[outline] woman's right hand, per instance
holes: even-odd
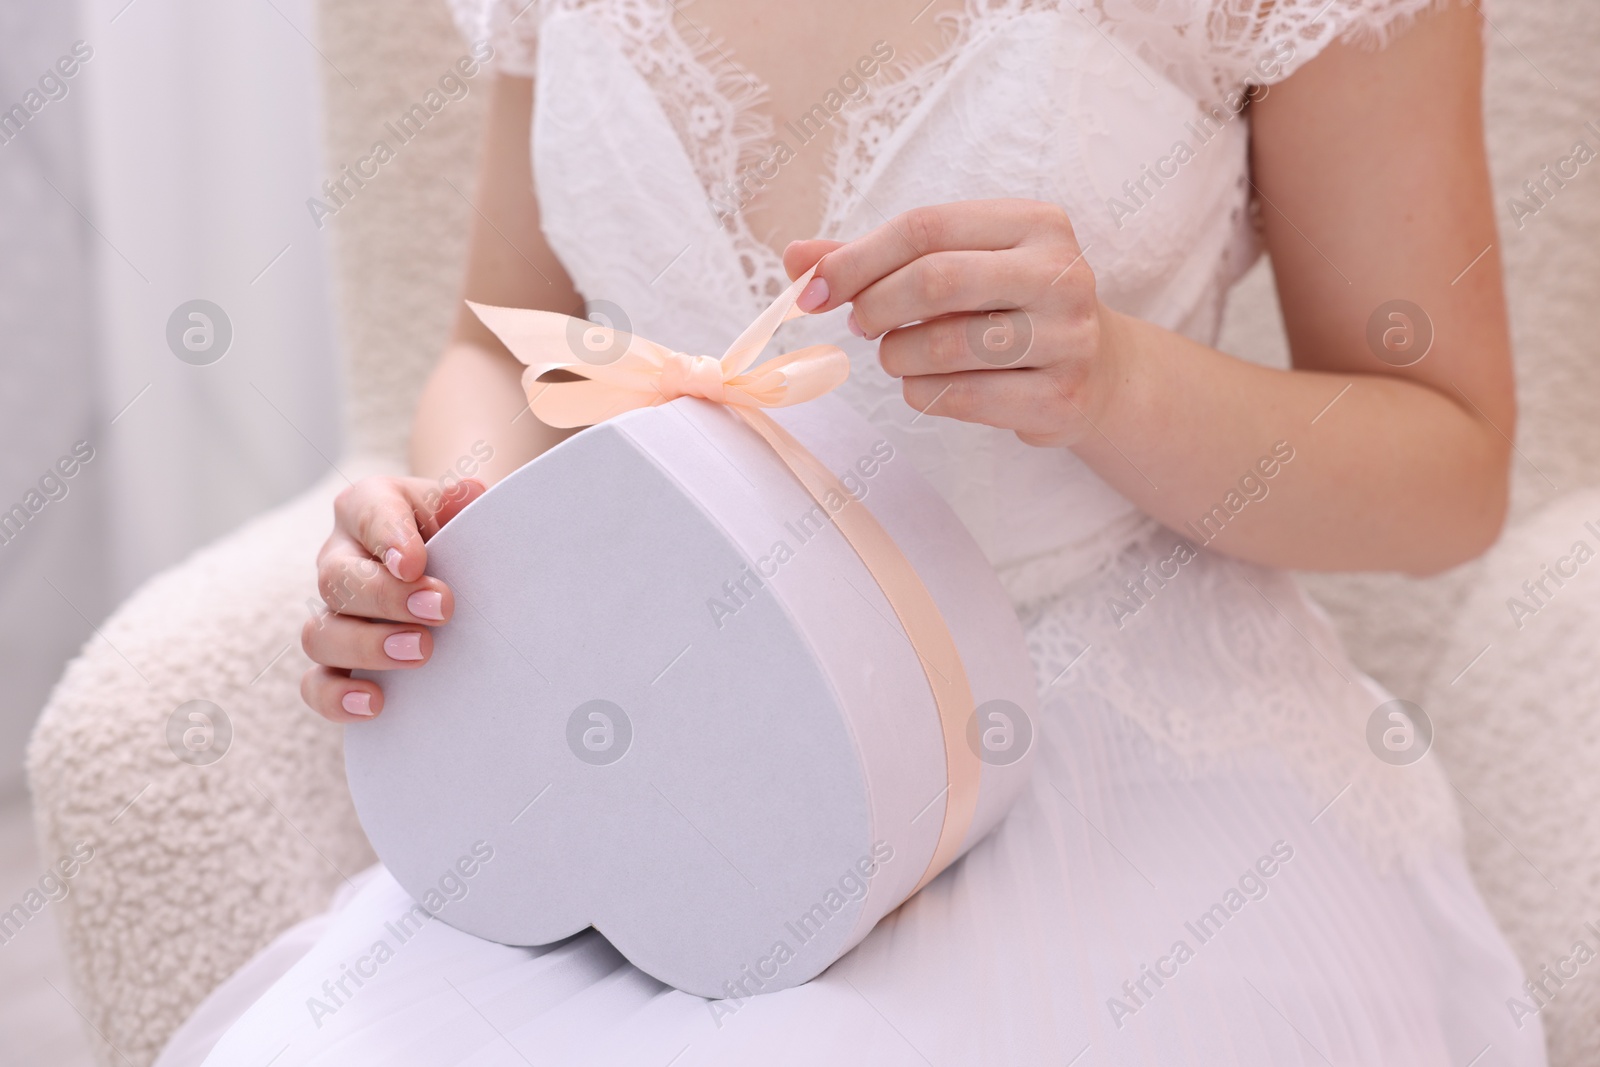
[[[351,678],[351,669],[381,670],[414,668],[426,662],[432,651],[431,628],[446,623],[454,613],[454,597],[445,583],[426,575],[426,541],[486,489],[478,479],[465,479],[444,492],[435,480],[411,477],[371,477],[349,486],[335,498],[335,528],[318,555],[318,587],[327,610],[309,618],[302,631],[302,648],[317,665],[302,676],[301,693],[307,705],[335,723],[364,722],[383,710],[383,691],[376,682]]]

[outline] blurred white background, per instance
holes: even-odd
[[[324,229],[318,232],[304,203],[321,181],[318,87],[321,74],[310,0],[90,0],[77,6],[0,0],[0,112],[45,100],[36,112],[1,125],[0,221],[0,515],[30,503],[29,492],[80,441],[95,457],[37,510],[0,550],[0,797],[20,794],[27,734],[65,662],[114,606],[149,575],[311,483],[338,449],[336,376]],[[233,333],[226,353],[207,366],[180,361],[167,343],[167,321],[179,304],[206,299],[223,309]],[[82,59],[74,76],[61,79],[57,65],[77,44]]]
[[[92,0],[78,5],[0,0],[0,398],[0,518],[20,507],[0,536],[0,897],[14,901],[38,875],[23,786],[23,754],[29,731],[64,665],[110,611],[142,580],[312,482],[338,452],[337,389],[325,231],[317,231],[304,204],[321,180],[318,91],[322,74],[310,0]],[[58,1066],[91,1062],[48,912],[0,948],[0,1062]],[[179,360],[167,341],[167,321],[180,303],[206,299],[223,309],[233,334],[225,354],[205,366]],[[80,441],[94,456],[69,479],[47,478]]]

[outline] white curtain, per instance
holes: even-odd
[[[337,455],[340,431],[326,235],[314,229],[304,203],[321,182],[319,83],[328,67],[317,49],[312,0],[85,0],[77,7],[0,0],[0,382],[0,511],[44,501],[0,551],[0,793],[20,780],[22,742],[62,664],[105,614],[144,578],[311,483]],[[77,468],[60,499],[28,495],[80,441],[94,457]],[[204,320],[186,314],[198,299]],[[27,113],[4,121],[14,103]],[[177,344],[168,343],[175,311]]]

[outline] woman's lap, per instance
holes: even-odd
[[[1054,702],[1044,718],[1035,784],[999,830],[885,922],[847,957],[807,986],[737,1001],[706,1001],[667,988],[632,968],[594,931],[544,949],[517,949],[480,941],[432,919],[417,930],[401,922],[413,903],[382,871],[332,921],[328,934],[233,1028],[207,1063],[232,1065],[371,1064],[829,1064],[845,1060],[878,1064],[1015,1063],[1464,1064],[1492,1044],[1504,1065],[1544,1063],[1537,1021],[1517,1030],[1505,1006],[1523,979],[1455,853],[1442,848],[1385,871],[1375,869],[1275,760],[1257,757],[1208,773],[1175,773],[1127,718]]]

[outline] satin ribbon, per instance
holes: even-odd
[[[898,617],[924,670],[940,717],[948,783],[944,817],[934,852],[915,889],[919,890],[957,857],[976,811],[981,765],[965,741],[966,721],[975,706],[959,652],[934,599],[889,534],[824,465],[762,409],[797,404],[828,393],[849,376],[848,356],[835,345],[812,345],[750,367],[782,322],[804,314],[794,303],[814,272],[815,267],[798,278],[738,336],[721,358],[680,353],[646,339],[557,313],[467,304],[526,368],[521,381],[532,413],[545,423],[559,429],[592,425],[627,411],[691,395],[728,406],[763,438],[829,516],[869,570]],[[621,344],[623,351],[602,363],[573,357],[574,337],[588,351],[610,355]],[[544,382],[538,380],[554,370],[580,376],[575,380]]]

